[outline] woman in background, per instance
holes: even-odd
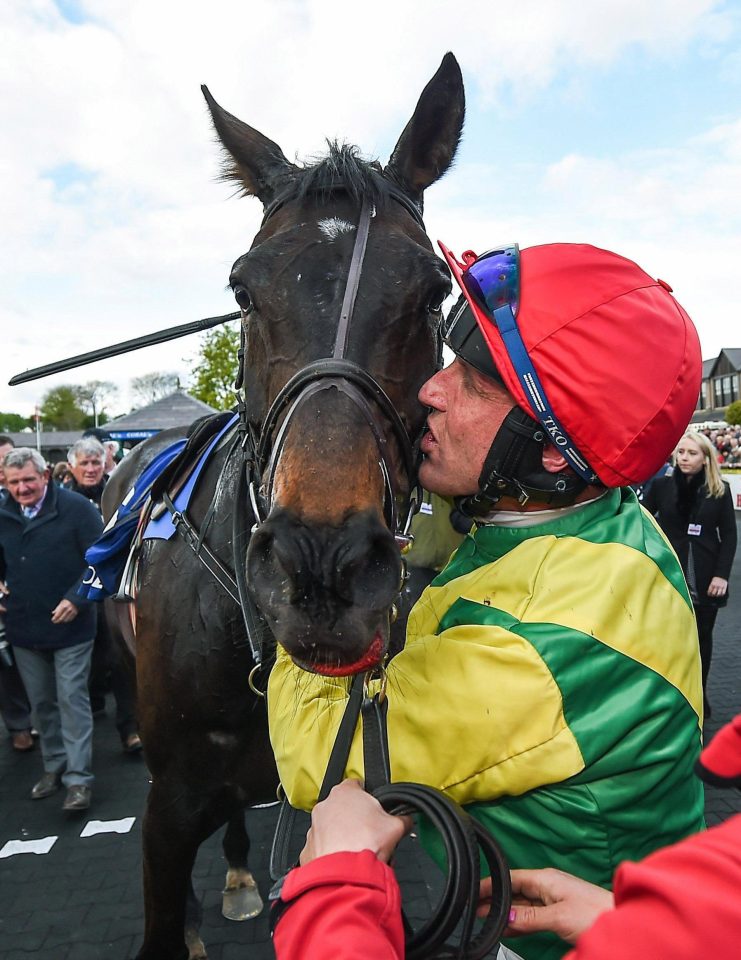
[[[674,470],[671,475],[656,479],[647,489],[642,502],[644,507],[656,517],[678,556],[689,588],[697,620],[702,668],[702,679],[706,718],[712,714],[707,695],[707,681],[712,657],[713,629],[719,608],[726,605],[728,598],[728,580],[736,548],[737,537],[735,515],[729,486],[721,477],[715,448],[703,434],[689,430],[681,439],[674,453]]]

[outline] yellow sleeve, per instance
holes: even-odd
[[[464,625],[451,628],[438,635],[417,636],[388,666],[388,730],[392,780],[436,785],[461,804],[493,799],[503,794],[520,794],[543,784],[560,781],[582,770],[585,764],[575,739],[565,721],[560,691],[545,663],[530,642],[500,627]],[[347,699],[348,680],[323,678],[302,671],[281,648],[268,685],[268,704],[271,739],[283,787],[292,804],[307,810],[314,805]],[[358,726],[345,776],[363,779],[362,740]]]

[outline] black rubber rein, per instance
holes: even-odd
[[[415,931],[411,931],[407,923],[406,960],[422,960],[426,958],[449,958],[453,960],[481,960],[496,947],[506,927],[511,906],[511,885],[509,869],[503,854],[491,836],[454,801],[432,787],[411,783],[392,783],[377,788],[373,793],[387,812],[397,815],[422,814],[442,838],[447,862],[447,871],[444,890],[439,902],[429,918]],[[479,933],[472,936],[479,896],[480,866],[480,853],[487,863],[492,879],[492,899],[489,912]],[[451,946],[447,941],[461,923],[460,944]]]

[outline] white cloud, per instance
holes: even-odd
[[[466,135],[472,139],[497,121],[497,113],[475,113],[513,90],[521,102],[559,77],[571,78],[576,95],[592,69],[603,70],[637,47],[650,57],[671,58],[699,40],[710,57],[735,28],[733,8],[713,0],[523,0],[510,6],[475,0],[463,5],[441,0],[380,0],[348,17],[346,1],[334,0],[212,1],[193,12],[169,0],[79,0],[87,21],[76,25],[65,20],[52,0],[5,0],[0,9],[3,153],[0,157],[0,312],[3,335],[3,368],[6,373],[164,326],[233,309],[224,288],[231,262],[247,248],[261,216],[258,202],[229,200],[229,188],[215,181],[218,156],[198,84],[205,82],[223,106],[279,142],[290,159],[322,150],[325,136],[339,136],[386,160],[422,89],[448,48],[455,52],[463,66],[471,107]],[[607,162],[584,153],[564,158],[544,170],[547,157],[505,172],[470,166],[464,149],[455,172],[429,196],[432,235],[489,237],[492,222],[526,242],[589,230],[631,250],[635,245],[682,265],[690,258],[679,236],[690,227],[693,240],[725,238],[708,268],[715,295],[733,299],[725,250],[737,252],[739,122],[733,119],[701,139],[666,151],[628,154]],[[58,382],[95,377],[125,380],[150,369],[183,367],[179,360],[193,345],[136,354],[14,390],[0,389],[0,408],[28,411],[42,392]],[[512,186],[486,204],[481,184],[508,183]],[[64,187],[65,175],[79,178]]]
[[[454,178],[440,186],[434,227],[458,253],[465,247],[481,250],[506,240],[517,240],[524,246],[548,242],[590,242],[632,257],[650,273],[668,281],[698,327],[705,357],[713,356],[723,347],[736,347],[741,341],[741,292],[738,267],[741,255],[741,120],[714,127],[702,135],[671,149],[627,152],[610,160],[582,155],[569,155],[546,167],[511,164],[505,177],[497,166],[460,166]],[[528,184],[527,204],[523,203],[522,184]],[[481,184],[497,184],[497,190],[483,190]]]

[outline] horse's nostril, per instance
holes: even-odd
[[[335,581],[337,593],[345,600],[357,606],[377,610],[390,605],[397,591],[400,574],[400,558],[393,540],[385,530],[382,534],[353,543],[351,549],[338,551],[338,556]]]
[[[254,534],[248,549],[248,574],[253,592],[261,605],[319,603],[331,614],[333,605],[341,608],[349,606],[378,611],[389,608],[398,591],[401,562],[393,537],[375,516],[364,512],[351,517],[342,527],[305,525],[285,511],[268,519]]]

